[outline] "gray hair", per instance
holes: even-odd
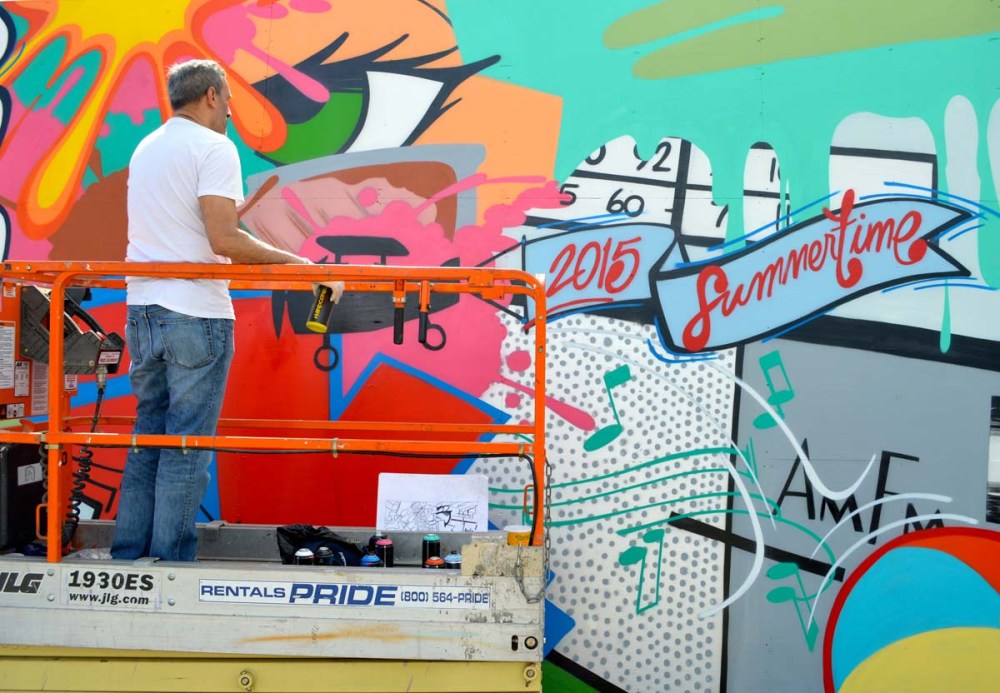
[[[219,64],[211,60],[190,60],[174,64],[167,72],[167,88],[171,107],[175,110],[199,100],[212,86],[221,94],[225,78],[225,72]]]

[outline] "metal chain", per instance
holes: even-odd
[[[48,456],[45,444],[46,443],[42,442],[39,445],[39,459],[41,464],[42,484],[43,492],[41,502],[47,506],[48,500]]]
[[[551,495],[552,483],[552,469],[547,453],[545,456],[545,485],[544,514],[545,521],[543,524],[544,538],[543,543],[543,572],[542,595],[544,595],[549,578],[550,566],[551,544],[551,527],[552,521],[551,517],[552,505]]]
[[[550,568],[550,561],[551,541],[549,512],[551,508],[551,466],[546,455],[545,460],[545,491],[543,503],[544,516],[543,529],[544,536],[543,541],[543,564],[541,588],[534,594],[529,596],[524,580],[524,568],[521,558],[521,546],[518,544],[514,567],[514,576],[523,595],[528,603],[536,603],[544,599]]]

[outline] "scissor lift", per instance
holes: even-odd
[[[90,431],[91,417],[71,416],[64,386],[64,314],[51,310],[47,420],[0,429],[0,443],[37,446],[47,466],[47,504],[39,536],[62,537],[72,472],[66,453],[72,448],[143,447],[329,453],[331,465],[347,453],[415,454],[446,457],[507,456],[525,461],[531,534],[528,546],[508,546],[498,531],[464,536],[462,571],[422,569],[419,534],[394,532],[396,566],[390,569],[281,564],[275,557],[275,526],[230,525],[218,521],[201,526],[198,562],[96,560],[69,553],[60,540],[46,542],[46,557],[0,556],[0,690],[99,691],[540,691],[544,628],[544,587],[547,564],[545,525],[545,290],[540,280],[521,271],[478,268],[405,268],[333,265],[242,265],[10,262],[0,265],[6,296],[28,284],[51,286],[51,304],[60,306],[69,287],[123,288],[126,275],[229,279],[233,289],[309,290],[315,281],[343,280],[349,292],[387,292],[398,319],[408,299],[417,301],[421,321],[428,315],[432,295],[472,294],[493,302],[514,294],[534,299],[534,419],[531,423],[487,424],[222,419],[217,436],[138,435]],[[80,520],[74,546],[110,546],[113,523]],[[362,543],[374,528],[337,528],[336,533]],[[104,416],[100,427],[130,427],[131,417]],[[473,442],[455,440],[455,434],[490,436]],[[259,435],[226,435],[226,431],[251,429]]]

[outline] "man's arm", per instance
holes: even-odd
[[[198,198],[209,242],[213,253],[230,258],[235,264],[311,264],[309,260],[289,252],[277,248],[257,239],[239,227],[235,201],[222,196],[206,195]]]

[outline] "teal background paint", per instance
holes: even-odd
[[[714,201],[729,206],[727,238],[732,240],[747,231],[742,224],[742,200],[744,163],[748,149],[756,142],[769,142],[780,159],[783,181],[791,185],[798,202],[820,198],[829,191],[829,145],[837,124],[852,113],[869,112],[892,117],[920,117],[933,130],[938,155],[944,158],[944,110],[952,96],[965,95],[974,106],[980,128],[981,203],[994,209],[998,206],[985,146],[987,119],[1000,91],[994,68],[1000,58],[1000,33],[957,39],[896,45],[663,80],[644,80],[632,77],[631,66],[648,48],[608,50],[601,39],[608,24],[649,3],[628,2],[580,4],[516,2],[505,3],[452,2],[450,13],[466,60],[499,52],[505,58],[486,72],[489,76],[563,97],[563,114],[554,177],[563,181],[582,160],[601,145],[621,135],[632,135],[646,157],[664,135],[689,139],[709,156],[714,176]],[[979,235],[984,278],[994,286],[1000,285],[1000,238],[993,219]],[[559,26],[539,40],[536,34],[541,26]],[[1000,11],[989,14],[983,16],[1000,23]],[[905,11],[917,11],[911,2]]]

